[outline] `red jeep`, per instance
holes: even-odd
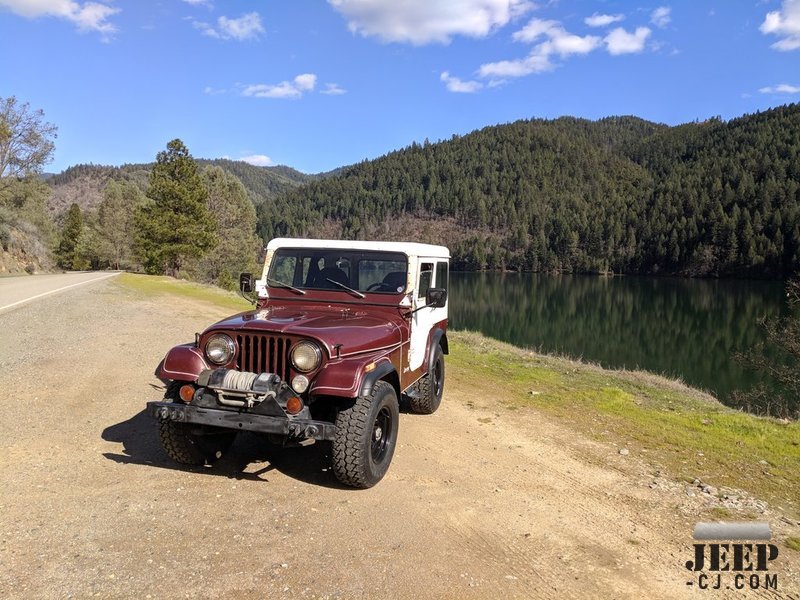
[[[197,465],[214,461],[230,446],[238,430],[268,434],[272,441],[297,442],[309,439],[332,441],[333,472],[341,482],[356,487],[372,487],[386,474],[397,442],[400,398],[416,413],[431,414],[438,408],[442,397],[445,371],[443,355],[448,353],[447,323],[448,248],[418,243],[337,241],[275,238],[268,245],[262,278],[256,281],[246,272],[239,278],[243,293],[256,293],[256,308],[222,320],[196,336],[195,342],[171,348],[157,369],[157,376],[168,384],[164,401],[148,403],[148,413],[158,420],[161,441],[167,454],[179,463]]]

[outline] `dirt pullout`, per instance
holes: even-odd
[[[227,457],[212,468],[180,469],[162,454],[153,422],[142,412],[145,401],[162,396],[152,370],[165,352],[225,313],[216,307],[169,297],[145,299],[109,281],[0,313],[0,368],[5,398],[0,407],[0,593],[4,598],[61,597],[386,598],[540,598],[565,597],[665,598],[697,595],[682,564],[688,560],[697,507],[678,484],[655,480],[650,467],[635,456],[620,456],[615,448],[586,440],[531,411],[504,411],[490,395],[451,372],[442,408],[433,416],[402,415],[399,446],[386,479],[369,491],[341,488],[328,468],[329,446],[284,449],[267,447],[258,436],[241,435]],[[797,559],[783,547],[777,573],[784,593],[797,584]]]

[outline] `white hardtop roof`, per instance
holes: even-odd
[[[321,248],[367,250],[403,253],[410,256],[427,257],[439,257],[446,258],[450,257],[449,249],[444,246],[407,242],[331,240],[294,238],[273,238],[267,245],[267,250],[273,250],[284,247],[295,248]]]

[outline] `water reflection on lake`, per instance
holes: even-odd
[[[782,282],[774,282],[625,277],[567,276],[554,277],[531,274],[499,273],[452,273],[450,287],[450,322],[452,328],[474,330],[515,345],[578,357],[610,367],[638,368],[681,378],[687,383],[713,392],[724,401],[733,389],[748,387],[758,380],[758,376],[743,369],[730,358],[733,351],[749,349],[765,337],[758,323],[760,318],[777,316],[786,312]]]

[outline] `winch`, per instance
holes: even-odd
[[[228,369],[209,369],[201,372],[197,380],[198,385],[212,390],[216,393],[218,402],[227,406],[252,408],[256,404],[260,403],[269,398],[276,398],[281,388],[281,379],[277,374],[244,372]]]

